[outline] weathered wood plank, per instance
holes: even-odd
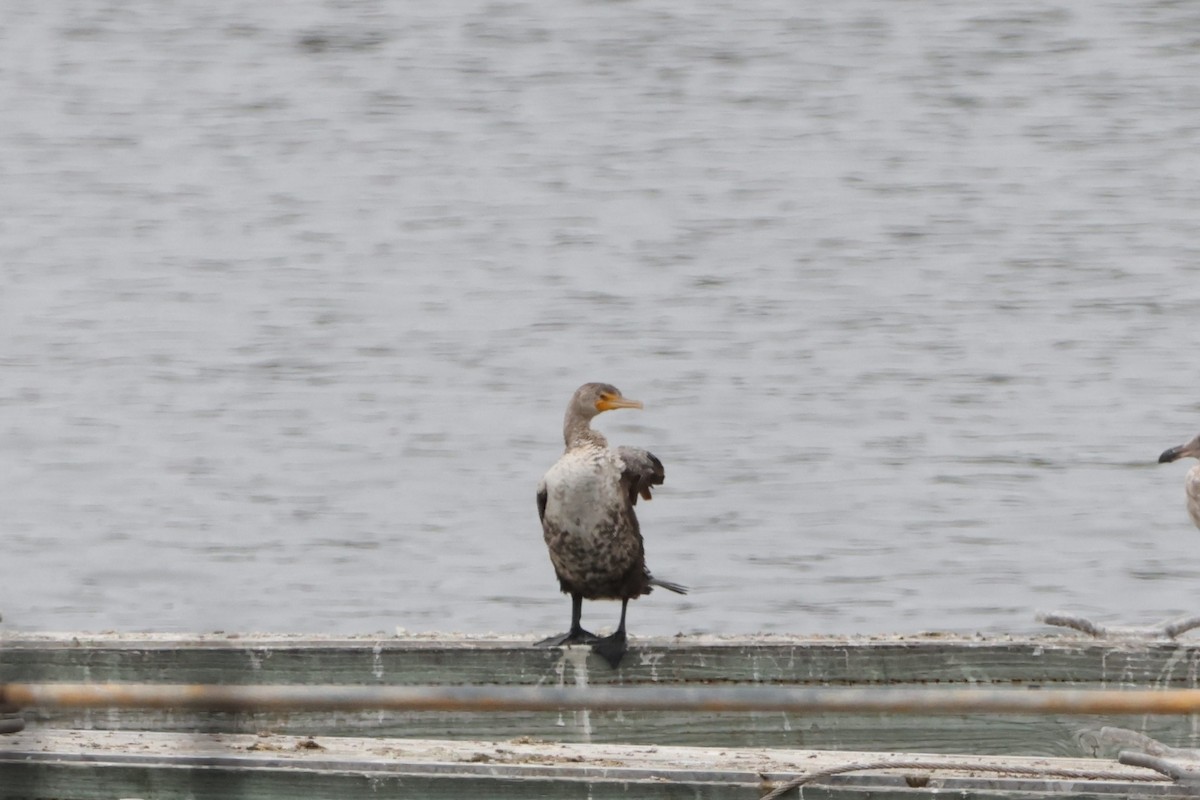
[[[766,714],[593,713],[537,714],[346,713],[236,714],[136,711],[32,714],[30,724],[98,730],[142,730],[335,735],[461,739],[531,737],[562,742],[751,747],[793,747],[850,750],[886,750],[906,749],[934,753],[982,753],[1068,757],[1092,754],[1086,737],[1106,725],[1128,728],[1176,746],[1200,747],[1200,736],[1190,718],[1098,717],[1045,717],[977,715],[932,718],[891,716],[823,715],[801,717]]]
[[[620,670],[614,671],[584,648],[561,650],[532,647],[528,639],[489,637],[346,637],[111,634],[93,636],[10,634],[0,639],[0,681],[114,681],[224,683],[465,684],[581,685],[620,684],[770,683],[800,685],[1070,686],[1100,688],[1197,687],[1200,646],[1189,642],[1090,641],[1071,634],[1029,638],[893,637],[685,637],[638,640]],[[1134,729],[1177,746],[1200,747],[1200,725],[1192,718],[966,716],[931,719],[874,715],[696,714],[645,713],[483,714],[387,713],[199,714],[147,711],[37,712],[34,720],[63,727],[255,733],[262,730],[279,733],[505,739],[520,735],[572,742],[607,742],[1030,754],[1057,756],[1090,754],[1080,735],[1106,724]]]
[[[685,637],[636,639],[620,670],[613,670],[585,648],[552,649],[532,647],[530,637],[314,637],[267,635],[56,635],[8,634],[0,638],[0,681],[160,680],[166,682],[464,684],[535,684],[585,680],[592,683],[777,682],[798,685],[942,683],[999,685],[1048,683],[1105,687],[1200,686],[1200,642],[1126,640],[1099,642],[1074,636],[959,638],[948,636],[880,637]]]
[[[250,800],[303,796],[308,798],[375,797],[536,797],[756,798],[791,777],[837,766],[879,760],[881,754],[804,751],[562,744],[520,740],[503,742],[410,740],[194,734],[91,732],[42,729],[0,739],[0,768],[4,776],[0,797],[69,798],[154,797],[158,799],[235,797]],[[938,757],[954,768],[910,768],[843,774],[804,788],[804,798],[914,800],[946,795],[993,800],[1021,797],[1148,798],[1185,797],[1186,791],[1147,771],[1102,760],[957,757]],[[1013,769],[1082,770],[1104,773],[1095,779],[1011,774]],[[1009,769],[1009,774],[981,771],[987,766]]]
[[[1200,735],[1194,717],[1100,717],[981,715],[942,716],[852,715],[601,713],[528,716],[523,719],[495,719],[477,714],[448,719],[431,714],[409,715],[407,719],[362,720],[363,727],[344,729],[351,735],[420,736],[443,738],[503,738],[522,734],[555,741],[706,746],[769,747],[875,751],[906,750],[922,752],[1030,755],[1068,757],[1095,755],[1094,733],[1104,726],[1127,728],[1178,747],[1200,747]],[[302,733],[313,730],[294,718],[283,721],[290,732]],[[281,730],[273,727],[250,727],[246,730]]]

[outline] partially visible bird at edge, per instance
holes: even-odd
[[[684,595],[687,587],[654,577],[645,565],[644,544],[634,508],[638,499],[651,500],[651,488],[664,483],[665,472],[659,459],[646,450],[624,446],[611,450],[605,437],[590,427],[591,420],[603,411],[644,407],[641,402],[625,398],[613,385],[587,382],[574,393],[567,407],[563,429],[566,451],[544,476],[537,489],[537,505],[545,540],[562,592],[572,597],[571,625],[567,633],[537,642],[544,647],[587,643],[616,669],[627,649],[626,616],[628,602],[659,587]],[[621,600],[620,624],[612,634],[601,638],[581,627],[582,600]]]
[[[1187,510],[1194,524],[1200,529],[1200,463],[1190,469],[1185,478],[1185,485],[1187,496]],[[1172,462],[1185,457],[1192,457],[1200,459],[1200,434],[1187,443],[1170,448],[1162,453],[1158,459],[1159,463],[1165,463]]]

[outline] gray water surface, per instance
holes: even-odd
[[[694,588],[686,599],[660,592],[632,606],[632,633],[751,632],[1017,631],[1036,628],[1035,611],[1061,609],[1128,624],[1200,612],[1200,537],[1184,513],[1183,464],[1155,465],[1156,454],[1200,431],[1200,33],[1200,8],[1188,3],[1050,2],[556,2],[107,2],[11,3],[0,11],[0,550],[0,613],[16,629],[556,632],[568,619],[536,522],[534,486],[561,450],[561,411],[579,382],[607,380],[647,405],[598,420],[613,442],[649,447],[666,463],[667,483],[640,511],[652,570]],[[584,623],[600,629],[616,622],[616,604],[588,604]]]

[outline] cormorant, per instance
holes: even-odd
[[[659,459],[647,451],[629,447],[609,448],[605,437],[590,427],[590,420],[603,411],[624,408],[642,408],[642,402],[626,399],[613,385],[587,382],[574,393],[566,409],[563,431],[566,451],[544,476],[537,489],[537,504],[545,540],[562,592],[572,596],[572,621],[568,633],[537,642],[548,647],[587,642],[616,669],[626,649],[626,613],[628,601],[651,592],[654,585],[684,595],[686,587],[653,577],[645,565],[643,540],[634,510],[638,497],[651,500],[651,487],[664,483],[664,469]],[[581,628],[582,600],[619,599],[623,604],[617,630],[609,636],[600,638]]]

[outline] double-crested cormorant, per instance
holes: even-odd
[[[1185,480],[1188,513],[1196,526],[1200,529],[1200,464],[1192,467],[1187,474]],[[1159,463],[1172,462],[1184,457],[1194,457],[1200,459],[1200,434],[1187,443],[1171,448],[1163,452],[1158,459]]]
[[[629,447],[609,448],[605,437],[590,427],[590,420],[603,411],[624,408],[642,408],[642,403],[624,398],[619,390],[606,383],[586,383],[573,394],[564,417],[565,454],[546,473],[537,489],[537,503],[545,540],[562,592],[572,595],[571,629],[565,634],[544,640],[537,644],[551,646],[587,642],[615,668],[626,650],[626,609],[629,600],[651,592],[654,585],[685,595],[684,586],[654,578],[645,566],[643,540],[634,510],[638,497],[651,500],[651,487],[664,483],[664,469],[658,458],[644,450]],[[614,634],[600,638],[580,627],[582,600],[617,599],[623,602],[619,624]]]

